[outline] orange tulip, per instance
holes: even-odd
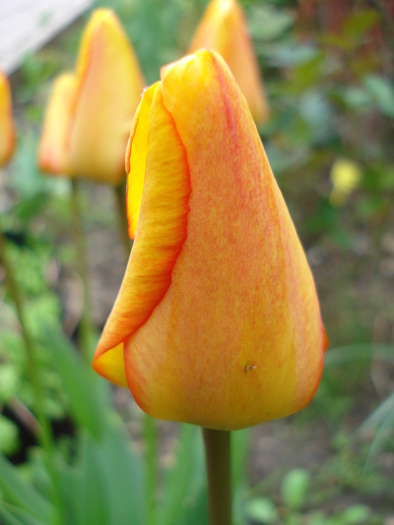
[[[126,155],[128,178],[128,210],[130,230],[135,240],[121,288],[96,350],[93,365],[97,372],[117,384],[129,387],[140,407],[151,416],[197,424],[209,428],[225,430],[239,429],[296,412],[310,401],[320,381],[326,339],[312,275],[283,198],[277,185],[248,108],[226,64],[216,52],[200,51],[162,69],[162,80],[147,89],[136,113]]]
[[[11,92],[8,79],[0,69],[0,167],[6,164],[12,156],[16,145],[16,135],[14,125],[12,110],[12,103]]]
[[[258,64],[254,52],[252,43],[248,34],[245,18],[242,10],[236,0],[212,0],[208,6],[194,36],[188,52],[193,53],[200,48],[215,50],[224,58],[248,103],[251,113],[257,124],[264,124],[269,118],[269,108],[265,94]]]
[[[124,154],[130,129],[135,111],[140,101],[144,85],[144,80],[134,52],[116,16],[111,10],[102,9],[94,12],[85,30],[80,49],[75,76],[63,75],[57,80],[47,111],[39,154],[39,164],[42,170],[51,173],[65,173],[72,176],[81,176],[117,185],[124,178]]]
[[[69,138],[72,122],[72,108],[74,104],[77,85],[77,80],[75,75],[71,73],[66,73],[61,75],[56,79],[46,113],[39,148],[38,158],[40,169],[45,172],[56,174],[67,174],[71,172],[69,149]]]

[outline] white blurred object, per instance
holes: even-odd
[[[22,63],[26,53],[36,51],[65,28],[93,4],[93,0],[0,0],[0,67],[8,75],[15,71]]]

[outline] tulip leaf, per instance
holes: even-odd
[[[62,489],[65,506],[66,522],[75,525],[84,525],[88,524],[97,525],[116,525],[120,524],[143,525],[147,523],[146,514],[145,473],[142,458],[133,452],[129,437],[125,433],[119,422],[108,419],[105,432],[100,442],[96,442],[89,434],[81,435],[78,442],[78,454],[73,466],[61,461],[60,466]]]
[[[52,505],[38,492],[21,477],[17,469],[0,453],[0,489],[4,495],[6,500],[29,513],[33,517],[41,519],[46,523],[50,523],[54,512]]]
[[[58,330],[47,327],[44,336],[44,343],[46,347],[52,349],[54,356],[54,362],[58,372],[62,380],[65,391],[70,401],[71,409],[77,423],[88,430],[97,439],[102,435],[104,424],[104,420],[103,415],[108,411],[108,403],[103,394],[103,382],[82,360],[77,354],[75,349],[63,335]]]
[[[109,508],[110,504],[109,500],[108,489],[109,480],[105,478],[104,463],[105,459],[102,453],[100,453],[100,448],[96,441],[92,439],[90,435],[86,434],[82,440],[81,468],[82,480],[78,499],[81,506],[81,513],[82,517],[80,525],[108,525],[111,523],[109,519]]]
[[[199,508],[199,504],[200,494],[205,484],[204,479],[204,460],[201,436],[198,432],[197,427],[182,424],[180,432],[178,448],[174,467],[168,473],[165,485],[166,489],[164,496],[164,507],[159,520],[160,525],[176,525],[185,523],[183,514],[184,506],[188,509],[186,515],[193,514],[193,509]],[[200,523],[207,522],[197,520],[193,523]]]
[[[367,359],[376,358],[384,360],[388,362],[394,362],[394,346],[379,344],[355,344],[357,345],[352,345],[329,349],[325,355],[324,364],[325,368],[342,365],[349,362]]]
[[[26,511],[19,508],[14,507],[7,504],[3,504],[5,505],[0,509],[0,518],[4,520],[5,525],[51,525],[52,521],[44,521],[37,519],[33,517]]]
[[[120,524],[143,525],[147,524],[147,505],[145,489],[146,474],[142,458],[134,452],[130,443],[130,439],[125,433],[124,429],[119,424],[111,424],[106,433],[100,451],[103,458],[103,474],[107,482],[107,492],[110,503],[110,523],[114,525]]]
[[[231,432],[231,453],[232,475],[232,481],[233,489],[235,490],[238,484],[242,481],[245,476],[246,472],[247,457],[249,448],[251,430],[248,428]]]

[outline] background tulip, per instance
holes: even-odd
[[[269,109],[267,100],[265,95],[259,67],[254,52],[252,43],[248,34],[245,18],[242,10],[236,0],[212,0],[208,6],[194,36],[188,52],[192,53],[201,48],[206,48],[217,51],[224,58],[248,103],[252,115],[258,125],[266,122],[269,116]]]
[[[135,54],[116,16],[111,10],[103,9],[94,12],[85,30],[80,48],[75,77],[63,74],[56,83],[48,109],[40,145],[39,160],[40,167],[45,171],[55,173],[62,172],[76,177],[81,176],[102,182],[118,185],[124,177],[124,153],[134,113],[139,103],[141,94],[145,83]]]
[[[228,430],[241,428],[290,414],[302,408],[311,400],[320,380],[326,341],[313,279],[303,251],[280,191],[277,186],[248,108],[228,68],[216,53],[200,51],[166,68],[161,81],[146,91],[136,115],[127,151],[129,221],[135,241],[121,289],[96,351],[94,363],[95,370],[118,384],[128,385],[141,408],[154,417],[183,421],[210,428]]]
[[[72,109],[75,102],[75,98],[77,82],[75,74],[70,73],[66,73],[59,76],[55,82],[46,113],[39,147],[38,160],[39,166],[41,170],[47,173],[60,174],[69,174],[71,171],[69,149],[69,136],[72,124]]]
[[[16,137],[12,112],[12,101],[10,88],[8,79],[0,69],[0,166],[5,165],[10,159],[14,151],[16,143]]]

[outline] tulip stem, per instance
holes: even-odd
[[[82,309],[79,325],[79,336],[82,353],[87,363],[91,360],[89,345],[92,323],[90,313],[90,290],[88,282],[88,273],[86,249],[86,244],[81,217],[80,198],[80,186],[79,181],[75,179],[71,179],[72,185],[72,230],[75,252],[76,269],[83,283],[84,293]]]
[[[119,218],[119,224],[121,232],[122,240],[126,254],[127,259],[128,258],[131,250],[132,244],[129,236],[128,229],[127,209],[126,205],[126,201],[125,188],[123,183],[115,187],[115,192],[117,203],[118,212]]]
[[[33,392],[35,409],[37,413],[37,439],[41,447],[46,453],[46,457],[45,461],[53,486],[55,503],[58,509],[58,525],[63,524],[63,505],[60,491],[58,474],[55,467],[55,460],[54,456],[55,452],[53,435],[50,422],[45,412],[44,405],[45,402],[41,379],[41,373],[36,358],[35,345],[26,318],[22,295],[7,253],[7,243],[0,227],[0,261],[5,269],[7,289],[15,305],[18,318],[26,350],[27,362],[27,367],[30,377]]]
[[[206,460],[208,483],[208,500],[210,525],[231,525],[231,462],[230,439],[230,432],[203,428],[203,434],[205,446]]]

